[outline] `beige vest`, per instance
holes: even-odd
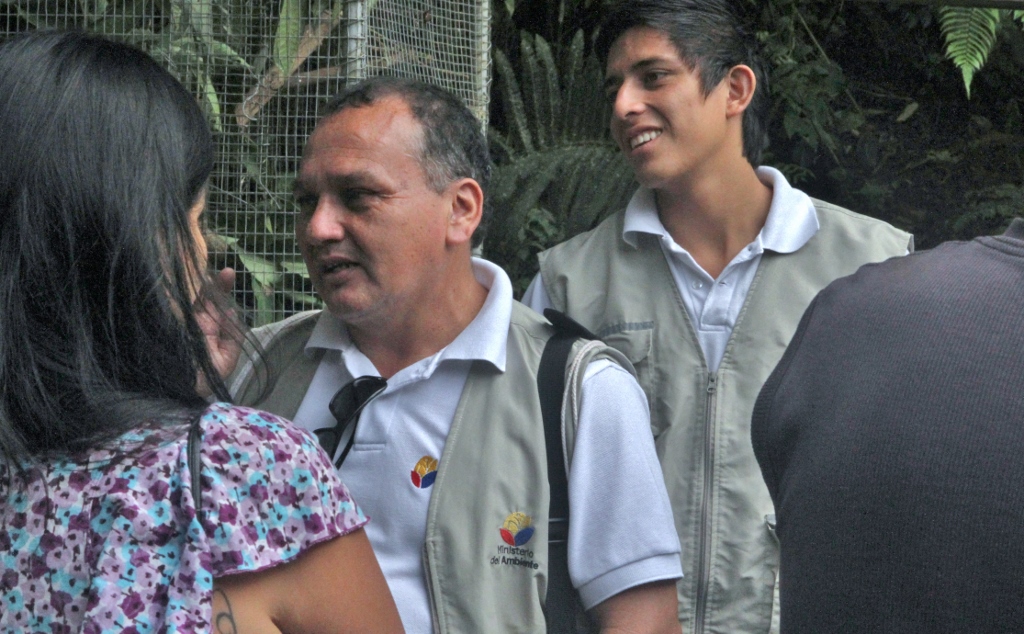
[[[727,634],[777,631],[778,544],[774,534],[774,510],[752,451],[749,428],[754,399],[788,344],[807,305],[821,288],[865,264],[904,254],[912,245],[910,235],[886,224],[820,201],[814,201],[821,230],[795,254],[764,253],[717,373],[710,373],[657,237],[641,233],[636,249],[622,239],[624,213],[609,218],[595,229],[540,254],[542,280],[554,306],[596,333],[631,360],[650,402],[653,432],[681,542],[684,578],[678,583],[679,616],[687,633],[717,632]]]
[[[546,632],[543,604],[547,589],[549,494],[544,432],[536,379],[541,354],[554,329],[533,312],[514,301],[504,374],[488,364],[477,362],[472,366],[444,447],[430,499],[423,556],[436,633],[463,634],[473,632]],[[251,364],[241,369],[230,385],[240,401],[290,418],[296,414],[321,356],[307,357],[302,351],[320,313],[304,313],[255,333],[266,350],[266,358],[273,371],[282,370],[274,387],[263,400],[255,401],[258,391]],[[607,347],[587,347],[579,361],[582,366],[597,358],[609,358],[630,367],[622,356]],[[581,371],[567,388],[579,391],[583,375]],[[570,360],[585,348],[578,343]],[[522,542],[517,546],[506,544],[506,538]]]

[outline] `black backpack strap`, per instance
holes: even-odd
[[[195,416],[190,425],[187,441],[187,461],[190,474],[191,491],[197,516],[199,515],[201,504],[201,479],[200,475],[201,465],[200,455],[201,451],[202,431],[200,425],[201,415]]]
[[[569,506],[567,474],[565,467],[561,413],[565,384],[565,371],[573,345],[580,338],[593,339],[597,338],[585,328],[564,314],[547,308],[543,313],[555,328],[555,333],[546,344],[540,362],[537,378],[545,435],[550,496],[549,519],[549,574],[545,610],[548,632],[560,634],[575,632],[587,621],[578,593],[572,585],[568,568],[568,552]]]
[[[577,322],[563,313],[547,307],[543,313],[544,317],[553,325],[556,330],[556,337],[560,334],[570,336],[574,338],[581,338],[589,340],[595,340],[599,338],[596,335],[581,324]]]

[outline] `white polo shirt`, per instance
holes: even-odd
[[[691,323],[694,327],[709,370],[716,373],[765,249],[780,253],[793,253],[805,245],[818,232],[819,224],[812,201],[805,193],[792,187],[779,170],[763,166],[756,169],[759,179],[773,190],[771,206],[764,226],[754,240],[736,255],[716,279],[710,276],[685,249],[678,245],[665,228],[658,215],[653,190],[641,187],[632,197],[625,212],[623,240],[636,247],[636,234],[644,233],[657,236]],[[523,303],[540,312],[553,305],[538,274],[524,293]]]
[[[473,258],[475,278],[490,291],[481,310],[461,334],[444,349],[394,374],[384,392],[366,406],[360,417],[352,449],[339,473],[366,514],[373,520],[365,527],[408,633],[433,631],[422,560],[422,551],[431,486],[417,486],[410,476],[423,457],[439,461],[471,364],[479,359],[504,372],[512,302],[511,284],[503,270],[488,261]],[[682,577],[678,543],[671,508],[650,433],[647,400],[633,376],[607,361],[592,363],[585,375],[574,455],[568,478],[572,520],[568,542],[570,575],[588,609],[612,596],[639,584]],[[353,376],[379,375],[370,360],[355,347],[340,321],[326,312],[322,313],[305,350],[326,349],[294,422],[310,431],[335,424],[327,405],[342,383],[342,366]],[[587,528],[601,525],[600,532]]]

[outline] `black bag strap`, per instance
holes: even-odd
[[[572,585],[568,569],[568,552],[569,506],[567,474],[565,467],[561,413],[565,384],[565,371],[573,345],[579,339],[597,339],[594,334],[564,314],[549,308],[543,314],[554,325],[555,333],[545,345],[538,370],[537,382],[544,425],[550,495],[549,518],[549,575],[545,609],[548,633],[565,634],[586,628],[587,620],[578,593]]]
[[[190,474],[191,491],[197,516],[199,515],[201,504],[201,479],[200,475],[201,465],[200,456],[201,450],[202,432],[200,424],[201,416],[197,414],[191,422],[188,434],[187,443],[187,461]]]

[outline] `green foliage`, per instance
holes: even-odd
[[[485,244],[485,255],[508,270],[518,295],[536,272],[534,253],[595,225],[600,219],[623,207],[634,189],[632,172],[619,151],[607,136],[608,106],[601,90],[603,72],[595,58],[584,53],[584,37],[580,31],[558,56],[544,38],[524,32],[519,46],[520,71],[517,75],[504,52],[495,50],[495,63],[505,123],[504,131],[489,130],[496,165],[489,194],[494,214]]]
[[[968,96],[975,73],[983,67],[995,45],[1002,18],[1003,12],[997,9],[943,6],[936,9],[941,27],[946,43],[946,54],[962,72],[964,83]]]
[[[277,68],[294,72],[293,66],[298,56],[304,13],[302,3],[298,0],[282,0],[276,33],[274,39],[274,60]]]
[[[230,250],[244,267],[249,276],[254,299],[254,306],[250,312],[251,326],[256,327],[275,322],[280,318],[279,303],[281,299],[287,300],[297,310],[323,308],[322,300],[302,289],[308,285],[309,275],[305,263],[301,260],[291,260],[273,261],[245,250],[236,238],[213,236],[210,242],[212,246]]]
[[[809,193],[912,230],[921,249],[944,240],[1000,231],[1007,218],[1024,210],[1024,98],[1019,89],[1024,63],[1024,10],[1001,12],[993,46],[986,48],[984,73],[975,73],[970,89],[975,99],[964,99],[964,73],[946,59],[946,31],[934,6],[899,3],[837,2],[830,0],[738,0],[762,43],[771,68],[772,111],[768,122],[770,142],[764,159]],[[494,40],[502,55],[495,55],[496,81],[492,90],[492,137],[502,199],[487,253],[510,271],[518,290],[534,274],[535,252],[590,226],[591,217],[572,208],[577,186],[561,166],[576,160],[582,191],[595,192],[610,171],[624,180],[611,189],[624,195],[596,215],[621,207],[630,189],[628,167],[605,139],[606,112],[591,122],[587,143],[559,143],[559,131],[548,123],[552,113],[571,108],[582,124],[589,116],[583,110],[603,101],[600,91],[602,68],[593,69],[589,97],[551,101],[549,65],[533,34],[545,33],[559,83],[574,74],[565,57],[571,43],[563,30],[568,23],[584,30],[583,51],[594,35],[607,2],[508,0],[516,19],[510,21],[505,0],[494,0]]]
[[[990,234],[1004,231],[1014,217],[1021,215],[1024,208],[1024,186],[1003,184],[967,193],[968,211],[956,218],[952,224],[952,229],[956,237],[968,239],[980,234]]]
[[[850,92],[843,70],[825,51],[816,33],[826,36],[844,25],[834,9],[827,11],[814,10],[810,3],[799,0],[777,0],[757,6],[758,28],[756,34],[762,45],[772,71],[770,82],[773,103],[772,122],[779,124],[789,143],[786,148],[790,161],[781,160],[781,153],[769,148],[769,158],[797,185],[811,177],[810,168],[822,153],[830,158],[833,165],[839,165],[844,148],[844,136],[857,134],[866,121],[866,115]]]
[[[492,12],[491,30],[493,47],[502,50],[509,58],[515,68],[519,69],[518,50],[522,32],[541,36],[557,51],[569,46],[578,32],[582,31],[587,41],[595,34],[602,16],[617,0],[491,0]]]
[[[212,177],[208,198],[212,254],[217,266],[231,265],[239,269],[241,284],[250,292],[241,294],[257,325],[290,308],[305,308],[314,302],[305,270],[292,260],[295,252],[291,189],[295,171],[294,140],[312,127],[314,113],[297,77],[307,71],[316,72],[317,62],[307,63],[344,17],[345,0],[8,0],[0,3],[0,21],[17,28],[78,29],[106,35],[137,45],[166,66],[199,100],[216,135],[218,166]]]
[[[73,2],[69,0],[50,0],[46,2],[12,2],[17,16],[30,27],[36,29],[79,29],[94,32],[120,35],[122,39],[143,49],[158,59],[164,60],[178,77],[199,99],[216,131],[222,131],[222,100],[214,83],[214,76],[228,68],[247,70],[251,68],[239,50],[242,38],[225,36],[230,32],[229,19],[220,0],[179,0],[167,3],[150,0],[104,0]]]

